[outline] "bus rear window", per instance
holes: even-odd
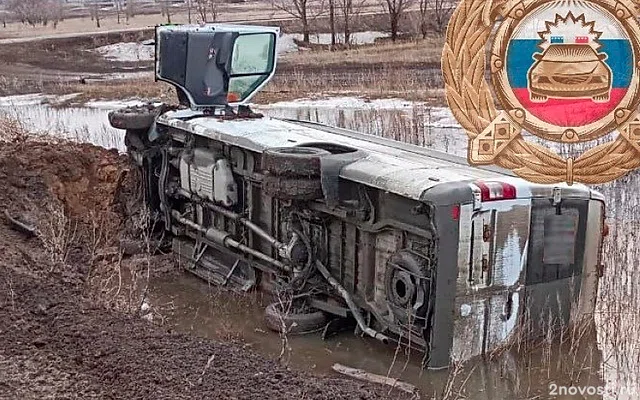
[[[584,257],[588,208],[588,200],[574,199],[564,199],[559,207],[553,206],[551,199],[532,199],[531,226],[526,274],[527,280],[526,284],[530,285],[568,278],[581,274]]]

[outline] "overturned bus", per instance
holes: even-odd
[[[176,86],[181,105],[124,108],[109,115],[113,126],[124,129],[129,154],[143,172],[147,204],[173,239],[173,251],[183,267],[214,284],[239,290],[259,289],[287,294],[297,304],[285,313],[277,304],[267,307],[267,321],[272,328],[312,331],[334,318],[354,318],[358,333],[386,342],[401,342],[424,351],[425,367],[437,368],[495,350],[512,339],[517,331],[537,332],[592,315],[598,283],[605,208],[602,195],[582,185],[533,185],[500,169],[472,167],[464,159],[383,138],[310,122],[269,118],[253,112],[247,105],[252,96],[269,81],[276,69],[278,28],[221,25],[157,27],[156,37],[156,78]]]

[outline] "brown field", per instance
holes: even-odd
[[[108,74],[153,70],[150,62],[109,62],[99,55],[88,50],[108,44],[149,39],[153,37],[153,26],[164,21],[162,16],[156,15],[138,15],[127,24],[117,24],[113,15],[105,18],[99,30],[89,18],[75,18],[63,21],[55,30],[51,27],[33,27],[13,22],[0,31],[0,37],[16,37],[30,42],[0,41],[0,95],[42,92],[55,94],[82,93],[82,98],[120,99],[125,98],[155,99],[165,101],[173,99],[171,92],[163,85],[154,84],[152,76],[129,78],[124,75],[115,80],[104,81]],[[439,66],[443,37],[435,36],[427,39],[406,40],[398,43],[379,43],[335,51],[317,50],[286,54],[280,57],[276,74],[272,82],[255,98],[256,103],[312,96],[355,95],[373,98],[388,97],[400,97],[435,104],[444,104]],[[285,32],[300,32],[299,22],[280,12],[274,12],[258,2],[225,5],[220,14],[219,20],[248,20],[281,27]],[[388,23],[386,14],[380,14],[379,5],[368,2],[353,26],[354,31],[383,30]],[[416,31],[416,11],[406,12],[402,22],[403,32],[409,34]],[[328,19],[324,16],[313,20],[313,32],[328,32]],[[186,22],[186,14],[180,12],[173,17],[174,22]],[[131,28],[136,31],[116,32],[111,30]],[[84,32],[83,36],[74,36],[72,32]]]
[[[254,100],[261,103],[312,96],[353,95],[375,98],[401,97],[437,105],[443,103],[442,82],[439,67],[440,54],[443,41],[440,37],[394,43],[382,43],[335,51],[322,50],[304,51],[284,55],[280,57],[275,78]],[[109,99],[136,98],[165,101],[173,99],[171,91],[166,85],[154,83],[151,71],[152,65],[147,62],[128,63],[107,61],[99,55],[87,50],[108,44],[123,41],[137,41],[152,38],[152,31],[148,30],[135,33],[104,34],[88,37],[40,40],[32,43],[28,47],[21,43],[0,45],[0,71],[4,75],[0,79],[0,95],[42,92],[58,94],[81,93],[85,99]],[[100,77],[106,74],[123,73],[130,70],[149,71],[148,76],[127,79],[105,80]]]
[[[0,26],[0,39],[17,38],[24,38],[73,34],[80,32],[91,33],[105,32],[123,29],[141,29],[153,27],[159,24],[167,23],[167,18],[158,13],[152,14],[139,14],[127,21],[122,15],[120,24],[114,12],[110,12],[100,20],[100,28],[89,16],[65,19],[54,28],[51,23],[46,26],[38,25],[34,27],[18,22],[8,23],[5,29]],[[258,1],[251,1],[244,3],[220,5],[218,20],[223,21],[246,21],[259,20],[263,21],[270,18],[288,18],[285,13],[267,10],[264,5],[269,3]],[[188,15],[186,10],[182,9],[171,15],[171,23],[188,23]],[[196,23],[197,15],[194,10],[191,22]]]
[[[438,105],[443,103],[442,91],[443,85],[440,72],[440,57],[443,41],[443,37],[436,37],[396,43],[383,43],[336,51],[308,51],[289,54],[282,57],[274,80],[267,86],[265,96],[281,94],[286,95],[281,97],[293,98],[317,95],[354,95],[374,98],[399,97]],[[260,102],[265,97],[259,97]]]

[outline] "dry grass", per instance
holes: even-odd
[[[22,122],[14,118],[10,118],[0,113],[0,142],[5,142],[20,145],[25,143],[33,137],[33,136],[25,127]]]
[[[440,78],[436,71],[427,70],[420,76],[407,73],[399,73],[396,69],[387,68],[381,70],[363,69],[348,73],[332,72],[309,72],[301,69],[290,72],[277,74],[272,82],[260,93],[255,98],[256,103],[267,103],[275,101],[292,100],[303,97],[332,96],[353,96],[373,98],[402,98],[408,100],[422,101],[434,105],[443,105],[445,101],[443,90],[439,86]]]
[[[82,84],[76,83],[63,86],[65,93],[80,93],[80,97],[73,101],[86,101],[94,99],[111,99],[118,100],[136,98],[172,103],[177,101],[174,88],[166,83],[160,82],[156,82],[151,78],[136,78],[138,79],[97,82],[93,82],[88,84]]]
[[[280,57],[279,63],[284,66],[321,66],[325,67],[336,66],[342,68],[354,64],[362,68],[366,66],[380,67],[381,65],[417,63],[425,65],[430,64],[439,68],[444,41],[444,37],[438,36],[432,38],[422,39],[414,41],[393,43],[388,42],[372,45],[363,45],[344,50],[332,51],[305,51],[290,53]]]
[[[77,221],[73,221],[68,215],[61,202],[51,202],[47,208],[46,217],[40,221],[37,235],[40,239],[45,250],[49,256],[50,260],[50,272],[57,268],[61,268],[65,266],[72,248],[77,244],[79,234]]]
[[[272,82],[260,93],[256,96],[256,102],[262,103],[281,100],[289,100],[301,97],[353,95],[374,98],[384,98],[397,97],[409,100],[423,101],[435,105],[444,105],[443,84],[440,71],[440,62],[443,40],[442,36],[416,41],[395,43],[382,43],[360,46],[338,51],[305,51],[287,54],[281,57],[277,73]]]

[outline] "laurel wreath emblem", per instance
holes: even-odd
[[[519,176],[534,183],[574,183],[597,184],[615,180],[640,166],[640,121],[634,109],[625,114],[620,110],[616,111],[616,117],[620,122],[618,128],[619,134],[615,140],[593,147],[576,158],[565,158],[548,148],[525,140],[519,130],[514,130],[510,138],[498,142],[495,156],[482,158],[482,147],[478,148],[478,139],[501,117],[516,127],[523,110],[499,111],[496,107],[491,90],[485,76],[487,61],[486,45],[491,35],[493,27],[498,19],[514,13],[520,17],[523,13],[521,0],[461,0],[453,14],[447,30],[442,62],[446,98],[454,116],[465,130],[469,140],[469,160],[471,164],[496,164],[512,171]],[[631,10],[636,10],[636,3],[624,0]]]

